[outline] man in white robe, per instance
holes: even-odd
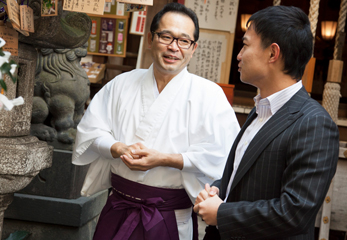
[[[138,188],[149,186],[164,189],[184,189],[192,204],[206,182],[210,183],[221,177],[230,148],[240,128],[234,112],[220,87],[213,82],[189,73],[186,67],[197,46],[199,27],[195,13],[178,3],[167,4],[154,18],[148,38],[153,60],[152,66],[146,70],[139,69],[119,75],[105,86],[95,95],[79,125],[74,149],[72,163],[78,165],[91,164],[82,189],[82,196],[89,196],[101,190],[111,188],[111,176],[134,184]],[[174,214],[178,230],[174,238],[170,232],[171,239],[192,239],[193,234],[192,221],[192,206],[184,209],[175,209]],[[121,191],[112,183],[113,191],[110,197],[116,195],[127,195],[137,199],[144,197]],[[94,239],[124,239],[116,228],[114,235],[98,237],[94,234]],[[125,234],[132,235],[125,239],[138,239],[135,235],[137,230],[133,229]],[[103,232],[101,226],[102,212],[96,231]],[[113,206],[116,215],[117,208]],[[152,239],[149,234],[146,239]],[[153,197],[157,197],[153,191]],[[126,227],[123,225],[117,229]]]

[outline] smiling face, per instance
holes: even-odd
[[[170,45],[166,45],[159,42],[157,34],[154,34],[153,40],[150,32],[148,35],[149,48],[151,49],[151,53],[153,61],[153,66],[154,72],[156,79],[162,77],[168,78],[172,78],[182,71],[186,67],[190,60],[198,44],[193,45],[188,49],[182,49],[177,45],[177,41],[172,42]],[[156,29],[156,32],[163,32],[171,34],[174,37],[182,37],[194,40],[194,34],[195,26],[192,20],[188,16],[174,12],[166,12],[162,17],[159,23],[158,29]]]
[[[268,67],[269,57],[271,56],[271,52],[268,47],[264,49],[261,44],[261,36],[257,35],[252,26],[250,26],[247,30],[243,38],[243,47],[236,58],[239,62],[238,66],[238,70],[240,73],[240,80],[245,83],[252,85],[259,88],[264,85],[269,75]]]

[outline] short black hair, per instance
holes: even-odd
[[[247,22],[247,26],[250,25],[261,38],[263,48],[266,48],[273,43],[277,43],[279,45],[281,52],[281,56],[284,61],[284,73],[289,75],[294,79],[300,80],[303,75],[306,65],[312,56],[313,50],[313,38],[310,27],[310,23],[307,15],[299,8],[291,6],[271,6],[257,12],[252,15]]]
[[[164,14],[168,12],[173,12],[188,16],[190,18],[191,18],[195,26],[194,36],[194,40],[195,42],[198,40],[199,36],[199,27],[198,18],[193,10],[192,10],[188,8],[182,4],[173,2],[173,3],[166,4],[163,9],[158,12],[154,17],[151,24],[150,29],[152,33],[156,31],[159,27],[159,23]]]

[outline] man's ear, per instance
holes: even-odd
[[[191,55],[192,58],[193,54],[195,51],[198,45],[198,43],[195,43],[193,47],[193,48]]]
[[[148,37],[147,35],[148,39],[148,48],[151,49],[152,41],[152,36],[151,32],[148,32]]]
[[[272,43],[270,46],[270,57],[269,62],[272,63],[276,62],[279,59],[280,55],[280,48],[278,44],[276,43]]]

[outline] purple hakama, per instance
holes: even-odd
[[[192,207],[191,201],[184,189],[171,189],[154,187],[134,182],[123,178],[113,173],[111,178],[113,189],[112,193],[109,197],[105,206],[102,211],[95,231],[93,240],[155,240],[163,239],[168,240],[179,240],[179,236],[175,214],[174,210],[185,209]],[[197,221],[196,214],[193,213],[193,239],[198,240]]]

